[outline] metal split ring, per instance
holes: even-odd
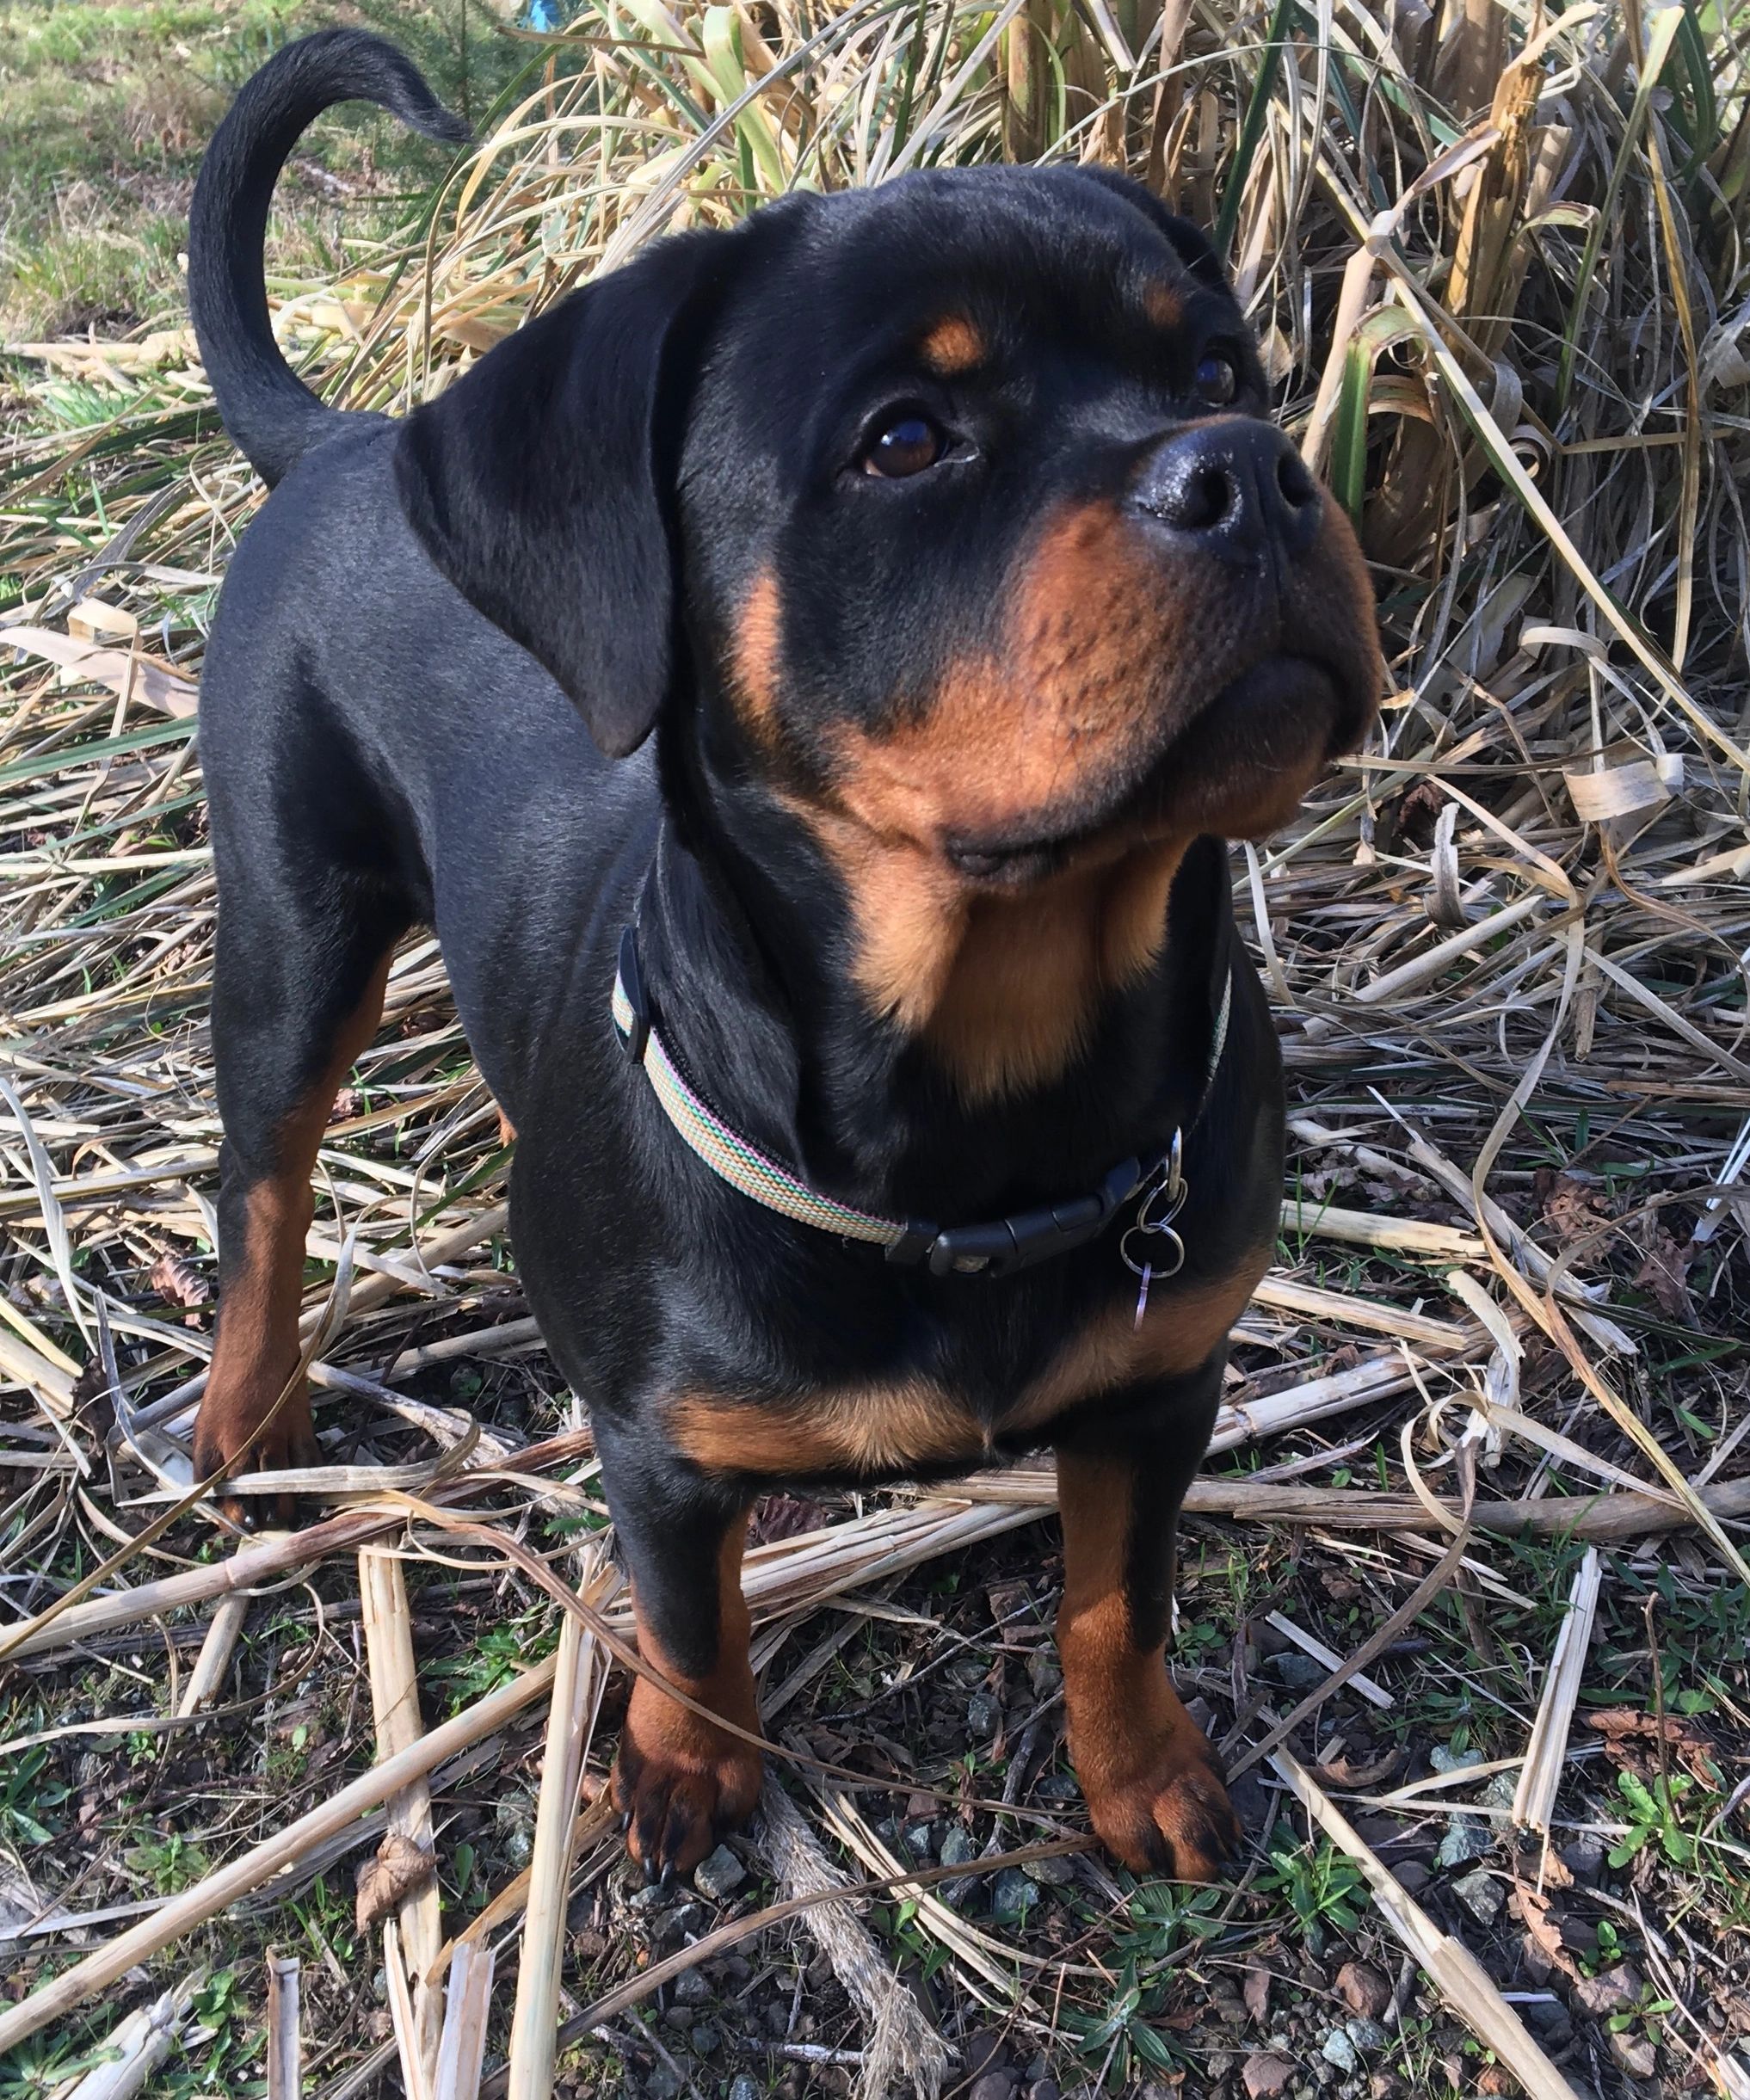
[[[1168,1222],[1146,1225],[1139,1222],[1127,1229],[1119,1242],[1119,1253],[1126,1266],[1139,1278],[1165,1279],[1176,1274],[1185,1263],[1186,1251],[1181,1237]],[[1139,1235],[1147,1242],[1159,1242],[1158,1252],[1152,1245],[1148,1248],[1146,1259],[1139,1259],[1131,1253],[1130,1241]]]

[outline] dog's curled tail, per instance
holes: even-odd
[[[362,31],[341,28],[311,35],[283,48],[246,83],[214,135],[201,164],[191,208],[188,272],[190,311],[203,361],[226,430],[271,487],[316,443],[339,427],[343,412],[324,406],[290,370],[274,339],[266,298],[263,257],[267,219],[275,180],[299,136],[325,108],[355,98],[377,102],[413,128],[442,141],[460,144],[469,137],[467,126],[442,107],[411,62],[387,40]]]

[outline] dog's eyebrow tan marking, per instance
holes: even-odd
[[[759,572],[743,603],[736,624],[732,651],[733,692],[737,712],[749,732],[769,747],[779,740],[777,713],[781,645],[782,599],[775,572],[768,566]]]
[[[990,348],[980,329],[964,315],[951,314],[936,322],[923,336],[918,348],[924,362],[936,373],[946,378],[969,372],[987,360]]]
[[[1162,280],[1155,280],[1144,287],[1142,296],[1142,305],[1148,320],[1155,326],[1164,330],[1177,328],[1185,317],[1183,302],[1177,288]]]

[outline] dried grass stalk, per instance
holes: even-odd
[[[1597,1547],[1588,1547],[1574,1577],[1513,1804],[1513,1821],[1548,1839],[1574,1715],[1594,1623],[1600,1587],[1601,1563]]]
[[[154,2072],[182,2041],[182,2030],[190,2016],[194,1997],[207,1974],[203,1968],[188,1976],[123,2021],[107,2039],[103,2049],[115,2053],[112,2059],[93,2067],[71,2085],[57,2088],[56,2100],[132,2100],[144,2091]]]
[[[433,2100],[478,2100],[487,2039],[487,2029],[496,1959],[490,1944],[463,1942],[455,1946],[449,1968],[444,2019],[440,2044]]]
[[[301,1969],[299,1957],[269,1952],[267,1961],[268,1981],[268,2100],[302,2100],[301,1998]]]
[[[562,1622],[536,1820],[509,2052],[508,2100],[551,2100],[569,1884],[581,1787],[593,1714],[605,1678],[607,1658],[580,1619],[568,1613]],[[584,1601],[600,1609],[613,1582],[613,1573],[598,1568],[582,1586]]]
[[[247,1594],[230,1594],[222,1598],[213,1616],[194,1665],[176,1709],[179,1717],[197,1714],[216,1694],[225,1677],[249,1613],[251,1599]]]
[[[867,2034],[856,2090],[858,2100],[884,2100],[890,2092],[909,2091],[935,2100],[947,2072],[950,2052],[926,2019],[912,1992],[893,1974],[890,1962],[847,1902],[826,1900],[806,1912],[805,1922],[863,2019]],[[842,1888],[848,1879],[831,1864],[809,1825],[769,1771],[763,1789],[756,1841],[782,1899]]]
[[[1230,1518],[1246,1522],[1316,1525],[1333,1530],[1449,1530],[1459,1514],[1455,1507],[1440,1516],[1418,1498],[1363,1489],[1333,1489],[1278,1482],[1203,1477],[1192,1481],[1183,1506],[1189,1513]],[[1472,1514],[1475,1529],[1512,1536],[1569,1537],[1589,1541],[1627,1541],[1684,1529],[1694,1523],[1689,1510],[1660,1493],[1635,1492],[1586,1496],[1572,1494],[1477,1503]],[[976,1501],[1013,1503],[1042,1517],[1056,1507],[1056,1475],[1051,1469],[1020,1467],[971,1476],[936,1492]],[[1733,1521],[1750,1516],[1750,1479],[1700,1487],[1697,1494],[1716,1520]]]
[[[393,1553],[367,1547],[359,1554],[361,1614],[366,1639],[379,1764],[412,1750],[423,1734],[412,1641],[411,1618],[401,1559]],[[434,2082],[441,2010],[425,1979],[442,1944],[441,1902],[434,1875],[428,1875],[402,1897],[391,1924],[385,1926],[385,1955],[391,1985],[391,2005],[408,2100],[428,2100]],[[429,1857],[435,1850],[428,1789],[422,1774],[391,1797],[387,1805],[388,1829]]]

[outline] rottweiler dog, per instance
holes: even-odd
[[[392,946],[413,926],[434,927],[478,1065],[517,1133],[510,1207],[519,1272],[555,1360],[589,1408],[643,1654],[614,1781],[632,1852],[650,1873],[687,1871],[756,1801],[759,1752],[662,1688],[752,1734],[759,1719],[739,1570],[750,1504],[778,1483],[917,1481],[1049,1446],[1057,1455],[1066,1568],[1058,1629],[1070,1749],[1095,1832],[1134,1870],[1214,1877],[1239,1838],[1215,1755],[1174,1691],[1164,1661],[1178,1507],[1210,1437],[1231,1327],[1272,1256],[1284,1163],[1284,1087],[1267,1006],[1233,925],[1225,842],[1279,828],[1328,761],[1363,738],[1383,680],[1372,596],[1352,529],[1272,422],[1259,354],[1210,244],[1140,185],[1101,168],[995,167],[911,174],[869,193],[790,195],[732,228],[669,237],[540,314],[401,421],[322,406],[276,352],[263,291],[262,240],[274,179],[299,133],[327,105],[364,97],[441,139],[462,135],[404,56],[368,34],[336,29],[289,46],[246,85],[211,144],[194,198],[188,272],[193,317],[225,426],[274,491],[231,559],[206,655],[199,725],[220,894],[212,1025],[223,1124],[219,1325],[194,1448],[202,1476],[308,1461],[317,1451],[306,1399],[291,1399],[312,1162],[338,1086],[378,1026]]]

